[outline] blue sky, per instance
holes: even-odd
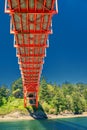
[[[47,50],[47,56],[45,59],[45,63],[43,68],[42,75],[49,81],[54,82],[58,84],[60,84],[66,81],[68,81],[72,83],[83,82],[83,83],[87,83],[87,0],[59,0],[59,14],[54,16],[53,19],[53,35],[50,35],[49,38],[50,42],[50,46]],[[15,48],[13,46],[13,35],[10,34],[10,19],[9,15],[4,13],[4,0],[0,1],[0,84],[5,84],[9,85],[15,80],[20,77],[20,73],[19,68],[17,61],[16,52]]]

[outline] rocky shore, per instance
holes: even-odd
[[[56,115],[51,115],[53,114],[49,115],[51,114],[48,115],[48,119],[52,119],[65,118],[72,118],[83,117],[87,117],[87,112],[82,113],[84,114],[68,114]]]
[[[41,119],[47,119],[47,115],[43,112],[41,111],[37,111],[33,113],[25,114],[24,114],[19,111],[15,111],[17,112],[13,112],[6,115],[0,115],[0,121],[8,121],[21,120],[28,120]]]
[[[39,112],[34,113],[27,115],[29,114],[23,114],[17,111],[17,112],[12,113],[5,115],[0,115],[0,122],[3,121],[13,121],[17,120],[15,121],[20,120],[28,120],[41,119],[52,119],[65,118],[69,118],[82,117],[87,117],[87,113],[80,114],[78,115],[70,114],[56,115],[51,114],[47,115],[44,115],[43,112],[37,113]]]

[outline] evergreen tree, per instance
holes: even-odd
[[[11,86],[12,94],[15,98],[23,98],[23,90],[22,79],[20,77],[19,79],[13,82]]]
[[[49,100],[49,92],[46,80],[43,78],[42,79],[40,83],[40,90],[39,94],[40,102],[42,102],[46,101],[48,104]]]

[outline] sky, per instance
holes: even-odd
[[[50,47],[47,50],[47,56],[45,59],[45,65],[44,63],[42,74],[46,79],[49,82],[60,84],[64,83],[66,81],[73,83],[84,82],[82,83],[87,83],[87,0],[59,0],[58,3],[59,9],[59,13],[53,17],[52,22],[53,20],[53,34],[49,36],[49,43]],[[19,78],[21,76],[20,73],[19,69],[18,60],[16,56],[16,51],[14,47],[13,46],[13,36],[10,32],[10,19],[9,15],[4,13],[4,1],[2,0],[0,2],[0,85],[3,84],[10,86],[12,82]]]

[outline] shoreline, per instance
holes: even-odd
[[[19,115],[19,113],[17,112],[9,114],[8,115],[0,116],[0,122],[7,121],[5,122],[16,121],[22,121],[35,120],[34,118],[29,115]],[[86,113],[75,115],[73,114],[69,114],[57,115],[48,114],[47,117],[48,115],[48,119],[57,119],[70,118],[74,118],[83,117],[87,117],[87,112]],[[40,119],[39,118],[39,120],[40,120]]]
[[[86,114],[82,113],[84,114],[75,114],[77,115],[73,114],[69,114],[57,115],[48,115],[48,119],[56,119],[69,118],[74,118],[83,117],[87,117],[87,112]]]

